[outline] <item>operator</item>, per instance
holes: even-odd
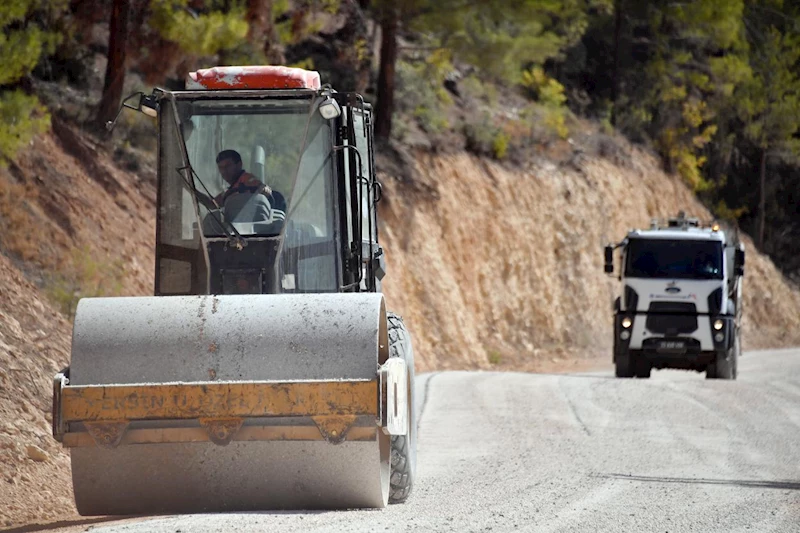
[[[254,176],[243,169],[242,159],[239,153],[234,150],[223,150],[217,155],[216,160],[217,166],[220,174],[230,187],[213,198],[214,202],[218,207],[223,207],[228,199],[233,197],[238,194],[263,194],[268,197],[272,192],[271,188],[263,183]]]
[[[240,154],[234,150],[223,150],[217,155],[216,160],[220,174],[228,185],[227,189],[212,198],[198,191],[198,199],[208,210],[223,209],[226,220],[245,222],[269,222],[273,219],[272,206],[275,202],[272,189],[257,178],[244,170]],[[220,231],[212,219],[203,222],[207,233]]]

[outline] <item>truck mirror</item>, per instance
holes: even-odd
[[[745,252],[741,249],[736,249],[734,256],[734,274],[737,276],[743,276],[744,272],[745,258]]]
[[[109,132],[113,130],[124,108],[132,109],[143,113],[146,115],[154,118],[158,116],[158,100],[155,93],[148,95],[140,91],[130,95],[123,99],[122,103],[116,115],[113,120],[106,123],[106,128]],[[129,102],[138,97],[137,103],[135,105]]]
[[[138,110],[149,117],[156,118],[158,115],[159,108],[159,104],[155,94],[142,94],[138,106]]]
[[[605,247],[605,260],[604,271],[607,273],[613,273],[614,268],[613,265],[613,252],[614,248],[610,245]]]

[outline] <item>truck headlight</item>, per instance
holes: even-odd
[[[722,329],[724,325],[724,323],[722,320],[718,319],[714,321],[713,325],[713,329],[718,331]]]
[[[631,327],[632,323],[632,320],[628,317],[624,317],[621,322],[622,327],[626,329]]]
[[[623,340],[628,340],[630,337],[630,332],[626,330],[620,333],[620,338]]]
[[[714,338],[717,343],[722,342],[724,339],[725,338],[723,333],[721,332],[717,332],[719,333],[716,333]]]

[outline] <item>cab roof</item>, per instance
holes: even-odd
[[[186,82],[186,90],[193,90],[278,89],[303,89],[318,90],[321,86],[320,76],[318,72],[297,68],[282,66],[225,66],[199,70],[188,75]]]
[[[658,239],[673,240],[702,240],[719,241],[724,243],[726,239],[724,231],[720,230],[715,231],[706,227],[703,228],[689,227],[687,228],[676,228],[648,230],[634,230],[628,233],[628,238]]]

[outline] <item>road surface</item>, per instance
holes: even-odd
[[[419,375],[417,391],[421,391],[417,486],[408,503],[383,510],[327,512],[277,512],[157,517],[86,523],[57,531],[91,531],[97,533],[284,531],[294,532],[353,531],[480,531],[583,532],[592,531],[669,532],[800,532],[800,350],[747,353],[741,360],[739,381],[706,381],[701,374],[675,371],[655,371],[651,380],[619,380],[609,372],[573,375],[472,372],[451,372]]]

